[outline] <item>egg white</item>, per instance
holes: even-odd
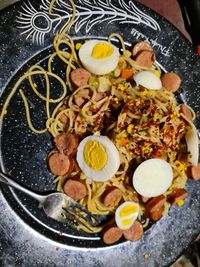
[[[133,77],[137,85],[140,85],[148,89],[153,90],[158,90],[162,88],[162,84],[160,78],[157,77],[153,72],[149,71],[138,71]]]
[[[85,69],[86,69],[91,73],[95,74],[96,75],[104,75],[114,70],[116,67],[118,63],[119,59],[119,49],[112,44],[106,41],[95,40],[91,40],[84,43],[79,50],[79,57],[81,62]],[[113,52],[112,55],[106,58],[102,59],[97,59],[92,57],[92,51],[94,47],[97,43],[103,43],[107,44],[113,48]]]
[[[165,193],[172,183],[173,177],[173,171],[171,166],[169,163],[162,159],[158,159],[154,158],[156,159],[149,159],[141,163],[136,169],[133,175],[133,185],[136,191],[141,195],[145,197],[155,197],[161,195]]]
[[[115,221],[118,227],[123,230],[126,230],[130,228],[136,220],[138,216],[139,212],[139,204],[135,202],[129,201],[127,201],[123,203],[116,209],[115,216]],[[122,218],[121,216],[120,218],[120,211],[126,207],[127,206],[133,206],[137,207],[137,211],[129,215]],[[123,220],[125,220],[126,219],[130,219],[130,223],[126,225],[123,224]]]
[[[81,141],[78,147],[77,156],[76,158],[80,168],[87,177],[95,181],[99,182],[103,182],[110,179],[114,176],[118,169],[120,165],[120,158],[119,153],[117,149],[113,143],[105,136],[101,136],[93,135],[85,138]],[[85,162],[84,157],[84,148],[86,144],[89,140],[95,140],[102,144],[106,151],[108,158],[106,164],[103,169],[99,170],[95,170],[89,167],[87,163]]]
[[[191,128],[191,129],[187,131],[185,137],[188,151],[189,151],[191,155],[191,159],[190,160],[192,164],[192,165],[196,166],[198,165],[199,153],[199,140],[196,127],[193,124]]]

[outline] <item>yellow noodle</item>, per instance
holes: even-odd
[[[144,224],[143,225],[142,224],[143,228],[145,228],[149,225],[150,219],[148,218],[146,218],[146,220]]]
[[[112,38],[116,38],[119,39],[123,52],[124,56],[125,55],[126,49],[123,38],[118,34],[117,33],[113,33],[109,35],[108,40],[110,43]]]
[[[94,197],[94,201],[96,206],[97,214],[102,215],[106,215],[113,211],[115,209],[113,208],[105,207],[99,199],[95,198]]]
[[[51,117],[54,118],[55,118],[56,115],[59,111],[63,105],[63,102],[60,102],[56,107],[52,113]]]
[[[52,10],[54,5],[56,2],[56,0],[52,0],[50,3],[48,11],[50,15],[51,13],[52,15]]]
[[[25,74],[25,78],[28,78],[31,86],[36,95],[40,98],[45,101],[47,101],[47,98],[38,92],[38,91],[34,85],[33,81],[32,80],[32,76],[39,74],[44,75],[46,79],[46,86],[49,87],[50,87],[49,80],[48,76],[50,76],[58,80],[62,86],[63,92],[61,96],[59,98],[55,99],[50,98],[49,101],[51,103],[58,103],[65,97],[67,93],[67,89],[66,85],[62,79],[57,75],[53,73],[45,71],[43,68],[37,65],[33,65],[35,66],[32,66],[27,74]],[[40,70],[37,70],[38,68]],[[34,70],[35,68],[36,70]]]
[[[85,104],[81,110],[81,112],[82,116],[88,120],[92,120],[98,117],[100,112],[101,112],[107,109],[110,102],[108,97],[105,97],[105,98],[101,100],[101,105],[103,102],[103,104],[96,114],[92,115],[88,115],[88,111],[90,107],[93,104],[90,101]]]
[[[59,53],[55,52],[49,57],[48,62],[48,71],[51,72],[52,72],[52,63],[55,57],[58,56],[59,58],[59,55],[62,55],[62,60],[65,64],[69,64],[69,60],[67,60],[70,56],[70,54],[68,52],[64,51],[59,51]],[[74,69],[76,69],[75,65],[71,64],[71,68]]]

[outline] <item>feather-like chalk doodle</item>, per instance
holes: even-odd
[[[79,32],[84,27],[87,34],[91,30],[94,25],[107,22],[107,23],[132,24],[143,24],[156,31],[160,31],[160,26],[155,20],[138,9],[132,1],[118,0],[118,6],[114,5],[112,0],[76,0],[76,18],[74,23],[75,33]],[[46,34],[52,31],[55,34],[61,31],[68,23],[71,17],[72,7],[64,0],[57,0],[54,6],[51,14],[48,13],[48,9],[50,4],[50,0],[43,0],[39,10],[36,10],[29,1],[23,4],[17,18],[18,27],[24,31],[20,34],[26,35],[26,39],[31,38],[33,42],[40,44],[44,43],[45,34]]]

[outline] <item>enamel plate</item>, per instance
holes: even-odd
[[[188,197],[183,207],[172,207],[169,214],[149,228],[142,239],[134,243],[125,241],[109,246],[104,245],[98,234],[92,235],[84,234],[46,218],[42,210],[38,206],[37,202],[25,195],[4,185],[1,185],[0,198],[0,266],[79,266],[83,267],[114,266],[116,262],[118,267],[127,266],[167,266],[174,261],[199,233],[200,209],[200,183],[189,180],[187,184]],[[135,1],[117,0],[76,0],[77,13],[75,22],[70,31],[70,35],[76,40],[82,41],[86,38],[105,40],[108,35],[114,32],[121,34],[125,41],[127,46],[131,46],[134,41],[141,40],[149,41],[156,53],[158,62],[163,70],[178,72],[182,79],[182,85],[179,95],[177,95],[178,101],[186,101],[196,112],[200,112],[200,59],[194,53],[191,45],[176,29],[160,16]],[[71,9],[67,1],[57,0],[50,16],[48,12],[50,0],[31,0],[27,1],[21,1],[0,12],[0,38],[1,42],[0,65],[0,83],[1,105],[17,80],[34,64],[46,65],[48,56],[52,53],[53,36],[64,27],[70,17]],[[52,147],[52,141],[49,134],[38,135],[34,134],[28,129],[25,118],[23,104],[17,92],[10,102],[6,117],[1,126],[1,167],[3,171],[10,173],[17,182],[30,189],[37,192],[50,191],[54,189],[53,178],[47,168],[46,159],[47,153]],[[38,128],[42,127],[44,114],[39,102],[35,99],[31,93],[26,92],[26,82],[22,82],[21,87],[25,92],[31,107],[34,125]],[[59,71],[61,77],[66,74],[62,64],[53,66]],[[59,86],[55,81],[55,98],[59,93]],[[196,125],[197,129],[200,124],[200,117],[197,117]]]

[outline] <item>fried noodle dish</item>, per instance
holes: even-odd
[[[145,229],[150,222],[159,220],[162,216],[166,215],[171,205],[182,206],[187,195],[185,188],[188,176],[196,180],[200,178],[199,151],[199,142],[196,128],[193,123],[195,112],[184,103],[178,105],[175,95],[181,84],[181,79],[177,73],[171,72],[163,73],[157,63],[155,54],[150,44],[140,40],[127,48],[121,36],[116,33],[111,34],[106,40],[90,39],[79,42],[75,42],[68,32],[74,21],[76,12],[74,3],[70,0],[73,12],[72,17],[65,29],[54,38],[54,53],[49,57],[47,70],[38,65],[32,66],[17,82],[4,104],[1,114],[1,121],[5,115],[9,102],[18,89],[24,103],[28,125],[33,132],[40,134],[48,132],[52,135],[54,142],[54,149],[48,152],[47,159],[49,169],[54,176],[57,191],[63,192],[78,202],[94,215],[108,215],[109,221],[103,226],[96,227],[80,226],[80,230],[91,233],[101,232],[104,243],[111,244],[120,240],[122,236],[128,240],[135,241],[141,238]],[[29,80],[31,88],[40,99],[45,103],[47,116],[44,129],[37,129],[32,125],[28,102],[24,92],[19,87],[24,80]],[[62,96],[53,100],[49,79],[56,79],[63,88]],[[61,60],[66,69],[66,81],[53,72],[53,65],[56,60]],[[34,79],[37,74],[45,80],[46,88],[46,95],[41,94]],[[55,0],[52,1],[49,10],[51,14]],[[50,105],[54,105],[53,111]]]

